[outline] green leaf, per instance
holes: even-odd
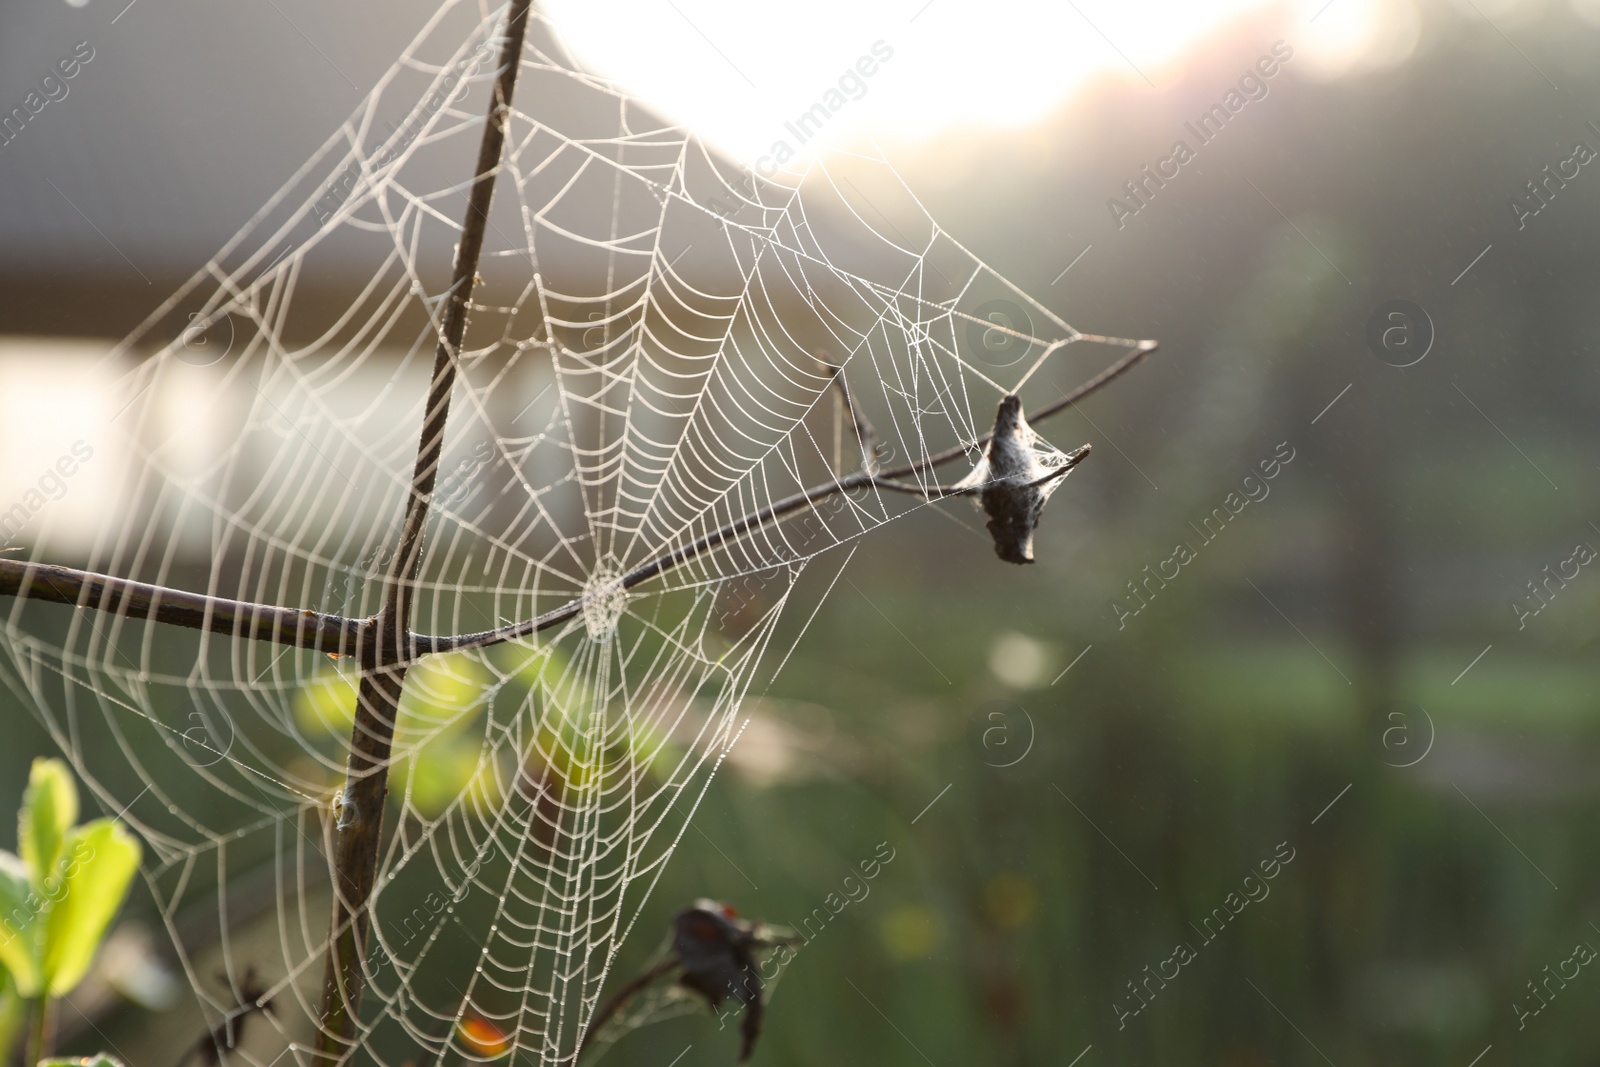
[[[142,854],[139,844],[118,821],[101,818],[77,828],[67,838],[64,860],[66,880],[60,897],[47,914],[44,939],[42,973],[48,995],[61,996],[73,989],[85,975],[107,927],[124,900]]]
[[[64,1057],[45,1058],[39,1061],[38,1067],[125,1067],[121,1061],[104,1053],[98,1053],[93,1056],[76,1058]]]
[[[41,892],[61,861],[65,837],[78,816],[78,795],[71,772],[61,760],[40,758],[33,761],[19,816],[18,838],[20,855],[27,867],[35,890]]]
[[[37,951],[38,932],[36,920],[41,903],[34,893],[26,866],[20,858],[8,852],[0,852],[0,962],[9,974],[19,995],[26,997],[36,995],[40,986],[40,972]]]

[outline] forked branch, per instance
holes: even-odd
[[[357,658],[362,671],[344,789],[338,798],[340,816],[332,837],[334,901],[316,1048],[320,1059],[340,1064],[356,1049],[371,894],[379,857],[390,748],[408,666],[427,655],[518,640],[566,622],[580,613],[589,598],[635,587],[829,497],[867,487],[915,494],[927,499],[988,489],[990,485],[918,486],[907,482],[986,447],[993,435],[986,434],[916,462],[879,472],[874,461],[875,434],[856,408],[839,368],[829,368],[863,453],[863,469],[787,496],[626,573],[613,588],[593,591],[533,618],[481,633],[437,637],[413,634],[411,624],[423,549],[454,384],[523,49],[531,0],[510,0],[496,79],[441,323],[435,363],[409,492],[381,609],[374,617],[360,619],[202,595],[71,568],[0,558],[0,596],[56,603],[137,621],[155,622]],[[1108,386],[1156,349],[1154,341],[1132,342],[1077,334],[1071,340],[1111,341],[1131,349],[1122,358],[1060,400],[1034,414],[1037,422]],[[1033,488],[1065,474],[1088,452],[1085,448],[1025,488]]]

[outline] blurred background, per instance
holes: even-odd
[[[959,0],[747,11],[684,3],[545,7],[570,52],[749,167],[876,41],[893,53],[808,150],[847,170],[854,152],[881,154],[946,230],[1023,290],[1081,329],[1161,340],[1161,352],[1122,383],[1048,425],[1051,440],[1096,448],[1047,510],[1031,569],[1000,565],[969,504],[923,509],[866,540],[776,681],[746,705],[753,724],[706,796],[620,966],[643,967],[682,901],[709,894],[770,922],[797,925],[886,841],[896,857],[799,955],[775,991],[758,1063],[1594,1064],[1600,976],[1548,980],[1582,943],[1600,946],[1593,839],[1600,814],[1600,581],[1587,565],[1600,545],[1594,244],[1600,233],[1600,7],[1590,0],[1330,0],[1304,4],[982,5]],[[205,4],[191,0],[32,0],[0,9],[0,112],[24,108],[0,149],[0,497],[20,500],[77,432],[114,414],[86,402],[105,352],[208,260],[336,129],[431,14],[427,2]],[[111,980],[62,1021],[64,1047],[87,1052],[110,1040],[137,1066],[165,1064],[205,1030],[185,999],[161,1012],[114,995]],[[701,1012],[626,1034],[606,1063],[685,1066],[732,1062],[736,1041]],[[0,825],[7,825],[32,757],[56,751],[36,709],[1,695]],[[111,467],[88,465],[47,521],[92,543]],[[149,898],[134,892],[123,942],[168,969]],[[81,62],[65,93],[33,111],[40,80],[69,55]],[[174,416],[199,456],[227,415]],[[336,307],[352,283],[333,271],[299,284]],[[776,639],[787,646],[807,620],[791,612]],[[1082,365],[1051,369],[1062,384],[1088,375]]]

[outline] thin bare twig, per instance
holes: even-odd
[[[861,488],[877,487],[896,489],[895,484],[967,456],[988,444],[993,435],[990,431],[968,442],[915,462],[875,474],[863,471],[794,493],[722,527],[688,545],[635,568],[620,579],[619,588],[627,590],[818,501]],[[586,600],[581,596],[548,613],[488,631],[432,640],[430,651],[447,651],[485,647],[503,642],[522,639],[576,616]],[[1157,349],[1157,341],[1139,341],[1127,354],[1100,373],[1035,414],[1030,421],[1036,423],[1066,409],[1114,381]],[[605,594],[608,590],[598,590],[588,596]]]
[[[122,614],[131,619],[159,622],[256,640],[272,641],[339,655],[354,655],[364,621],[302,609],[286,608],[217,598],[91,572],[17,560],[0,560],[0,594],[85,608],[107,614]]]
[[[946,498],[966,496],[981,493],[986,486],[984,482],[958,483],[947,485],[920,485],[890,480],[880,477],[873,482],[876,487],[919,496],[931,502]],[[1061,464],[1045,474],[1026,484],[1025,488],[1035,488],[1064,477],[1092,453],[1092,446],[1085,444],[1067,454]]]
[[[955,486],[918,486],[904,481],[974,453],[985,446],[993,434],[986,434],[914,463],[873,474],[862,471],[805,489],[750,513],[680,549],[651,560],[622,577],[619,588],[630,589],[821,500],[866,487],[915,494],[930,499],[954,494]],[[143,586],[147,599],[129,598],[126,605],[143,608],[159,599],[160,612],[146,617],[189,627],[340,652],[353,646],[354,636],[329,649],[328,630],[355,635],[368,621],[318,614],[315,630],[269,630],[259,626],[240,632],[236,620],[266,612],[283,612],[285,618],[307,615],[301,610],[263,607],[215,598],[200,598],[213,606],[209,613],[168,609],[181,597],[196,596],[153,586]],[[591,594],[575,597],[546,613],[491,630],[447,636],[409,635],[400,663],[409,663],[431,654],[487,647],[532,636],[577,617]],[[13,595],[76,604],[80,586],[124,581],[62,567],[49,568],[52,584],[48,592],[21,580],[29,570],[42,566],[0,559],[0,595]],[[1142,341],[1108,368],[1030,417],[1034,425],[1072,406],[1113,382],[1157,349],[1155,341]]]
[[[573,1067],[589,1045],[590,1039],[599,1033],[615,1014],[635,996],[646,988],[658,978],[679,966],[681,961],[676,954],[672,954],[618,988],[596,1012],[580,1038],[571,1057],[567,1062],[568,1067]]]
[[[850,420],[854,429],[861,456],[861,470],[868,473],[876,473],[876,460],[877,436],[870,422],[858,410],[853,401],[841,366],[834,365],[823,360],[824,366],[829,372],[843,409]]]

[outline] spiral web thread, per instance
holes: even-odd
[[[845,367],[858,408],[877,424],[883,456],[910,463],[986,431],[1009,372],[972,355],[971,331],[985,300],[1010,300],[1050,335],[1000,331],[1027,355],[1083,335],[1005,282],[939,229],[882,161],[851,160],[854,175],[876,174],[873,199],[820,163],[770,180],[745,175],[617,89],[560,56],[536,14],[525,51],[427,541],[415,629],[440,635],[483,630],[592,594],[580,616],[531,640],[426,660],[412,670],[397,727],[385,843],[371,909],[362,1056],[392,1066],[511,1056],[517,1063],[566,1063],[604,991],[612,962],[721,760],[737,741],[741,698],[772,677],[777,620],[793,595],[818,600],[835,569],[801,583],[808,561],[923,502],[873,489],[829,498],[624,593],[615,578],[797,490],[859,467],[860,445],[818,352]],[[448,269],[495,64],[504,12],[447,2],[351,118],[215,259],[113,354],[121,409],[106,429],[128,457],[116,503],[85,567],[236,599],[364,617],[377,610],[406,492]],[[357,671],[323,654],[17,600],[5,603],[0,674],[37,714],[101,807],[122,817],[144,842],[143,880],[210,1027],[236,1010],[250,971],[258,973],[275,1008],[230,1060],[309,1062],[329,917],[329,841],[347,814],[338,809]],[[203,414],[229,430],[215,455],[190,455],[173,426]],[[356,262],[359,292],[329,313],[309,279],[349,275]],[[45,529],[29,557],[65,563]]]

